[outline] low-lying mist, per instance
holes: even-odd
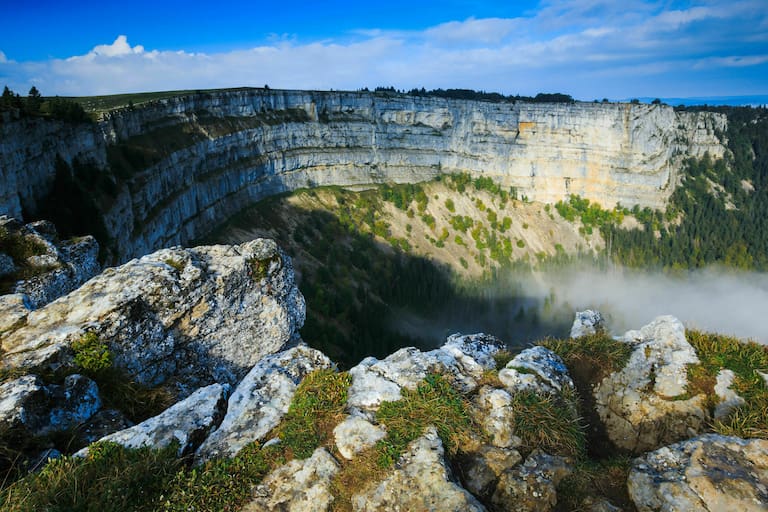
[[[567,336],[576,310],[597,309],[605,316],[611,334],[621,334],[630,329],[637,329],[660,315],[672,315],[678,318],[689,328],[729,335],[768,344],[768,274],[739,272],[714,268],[670,274],[613,267],[606,269],[583,265],[577,265],[546,272],[507,274],[480,288],[472,297],[464,298],[426,317],[417,316],[404,311],[394,315],[397,330],[410,336],[440,344],[448,333],[459,332],[468,333],[481,331],[495,335],[515,349],[547,336],[560,337]]]

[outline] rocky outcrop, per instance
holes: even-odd
[[[711,512],[731,510],[748,511],[765,511],[768,507],[768,441],[759,439],[748,440],[711,434],[658,449],[634,461],[628,482],[629,493],[639,512],[651,512],[671,510]]]
[[[116,262],[197,239],[234,214],[262,198],[301,187],[423,181],[442,173],[467,172],[475,176],[488,176],[534,201],[554,202],[575,193],[609,207],[617,204],[663,207],[678,182],[682,159],[688,156],[722,156],[726,150],[717,135],[725,131],[725,116],[706,112],[677,112],[665,105],[493,103],[372,93],[258,90],[238,90],[167,98],[135,109],[110,112],[96,125],[65,126],[34,119],[0,124],[0,212],[20,216],[23,207],[33,212],[54,181],[57,155],[68,164],[86,163],[104,170],[113,184],[108,208],[103,211],[105,227],[114,244]]]
[[[492,336],[480,334],[467,336],[453,335],[442,348],[423,353],[415,348],[403,348],[380,361],[370,356],[349,371],[353,378],[347,403],[353,414],[371,418],[382,402],[400,400],[402,388],[415,389],[431,373],[442,373],[455,386],[463,392],[468,392],[475,389],[485,370],[494,369],[496,365],[492,355],[503,347],[502,342]]]
[[[638,453],[654,449],[666,444],[684,439],[701,432],[709,419],[705,395],[686,397],[687,367],[699,362],[696,352],[686,339],[684,326],[674,317],[662,316],[637,331],[628,331],[620,340],[631,345],[633,349],[629,361],[623,369],[608,376],[594,388],[594,395],[597,411],[611,441],[620,448]]]
[[[196,391],[188,397],[167,409],[161,414],[136,425],[101,438],[98,442],[110,442],[134,449],[144,447],[163,448],[178,442],[178,455],[181,456],[195,450],[207,436],[220,422],[226,406],[226,396],[229,389],[229,385],[213,384]],[[77,456],[87,456],[88,447],[76,453]]]
[[[162,250],[119,267],[109,269],[70,294],[27,315],[25,323],[2,335],[3,367],[32,371],[41,368],[59,369],[75,366],[71,344],[91,332],[112,354],[112,363],[141,384],[154,385],[171,380],[178,385],[182,396],[201,386],[215,382],[235,384],[260,359],[296,341],[305,316],[304,300],[295,284],[290,259],[270,240],[259,239],[239,246],[214,246],[191,249],[174,248]]]
[[[328,510],[334,499],[331,489],[332,479],[338,472],[340,468],[338,464],[328,451],[323,448],[319,448],[306,460],[294,460],[272,472],[265,479],[254,491],[255,499],[243,508],[243,512],[281,511],[324,512]]]
[[[436,430],[431,426],[424,435],[411,443],[405,453],[400,457],[396,469],[382,481],[363,493],[353,496],[352,500],[353,510],[363,512],[402,510],[418,510],[436,512],[450,511],[459,512],[469,511],[478,512],[486,510],[475,497],[453,481],[445,462],[444,448]]]
[[[41,436],[70,430],[94,416],[102,405],[97,384],[89,378],[82,375],[74,374],[66,377],[61,384],[45,384],[41,378],[35,375],[28,375],[0,384],[0,428],[20,428],[30,436]]]
[[[0,219],[0,279],[15,281],[10,290],[27,309],[34,310],[77,288],[100,271],[100,265],[98,261],[99,245],[92,236],[81,237],[60,241],[54,225],[47,221],[39,221],[24,225],[15,219],[3,215]],[[0,321],[0,333],[4,330],[14,322]],[[16,321],[23,319],[10,310],[7,314]],[[5,312],[0,304],[0,313]]]
[[[505,471],[501,474],[495,491],[491,499],[492,503],[500,510],[519,512],[547,512],[554,509],[557,502],[557,486],[563,478],[569,475],[572,471],[570,464],[562,457],[552,456],[541,451],[536,451],[529,456],[522,465]]]
[[[589,310],[576,312],[574,321],[571,328],[570,335],[571,338],[577,338],[597,333],[605,330],[605,323],[604,319],[599,311]]]
[[[217,429],[205,441],[196,452],[196,459],[200,462],[213,458],[233,457],[246,445],[255,441],[261,441],[270,431],[276,427],[287,412],[296,389],[301,380],[312,371],[331,368],[332,363],[325,355],[318,351],[304,346],[300,346],[265,358],[258,362],[239,384],[228,400],[226,415]]]

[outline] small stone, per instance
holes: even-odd
[[[718,374],[714,391],[720,401],[716,406],[714,413],[714,419],[721,419],[727,416],[736,408],[744,404],[745,400],[731,389],[735,378],[735,373],[729,369],[721,369]]]
[[[361,417],[355,416],[350,416],[337,425],[333,430],[335,442],[340,454],[348,460],[353,458],[355,454],[372,446],[378,441],[386,436],[386,431],[380,427],[374,425]]]
[[[599,311],[591,310],[587,310],[575,313],[575,318],[571,328],[570,335],[571,338],[577,338],[594,334],[605,330],[605,322],[603,317]]]

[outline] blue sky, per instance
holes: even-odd
[[[354,89],[382,85],[405,89],[415,87],[470,88],[514,94],[563,91],[580,99],[646,97],[705,97],[768,94],[768,0],[643,1],[639,0],[546,0],[535,2],[444,0],[439,2],[390,0],[386,2],[296,1],[156,2],[138,0],[128,3],[0,0],[0,82],[24,94],[34,84],[46,95],[86,95],[158,90],[271,85],[280,88],[315,89]]]

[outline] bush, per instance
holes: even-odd
[[[92,374],[97,373],[112,366],[112,357],[108,347],[94,332],[87,332],[80,338],[72,343],[71,347],[74,353],[74,360],[75,364],[87,372]]]

